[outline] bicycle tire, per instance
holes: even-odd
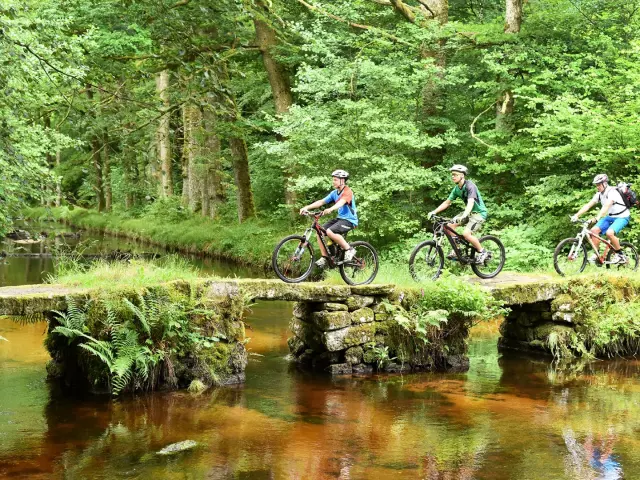
[[[444,265],[444,253],[441,247],[437,245],[435,241],[431,240],[427,240],[417,245],[412,252],[409,261],[409,270],[412,277],[416,282],[419,282],[427,280],[436,280],[441,273]],[[419,273],[425,265],[428,267],[435,267],[435,273],[428,273],[424,276]],[[421,250],[429,248],[425,252],[425,257],[416,259]]]
[[[618,271],[622,271],[626,270],[637,271],[639,263],[639,258],[637,250],[634,245],[629,242],[620,242],[620,246],[624,253],[629,259],[629,263],[622,265],[614,265]],[[607,260],[606,266],[607,270],[613,266],[609,262],[614,252],[613,249],[610,249],[607,255],[606,262]]]
[[[309,277],[313,269],[314,263],[314,255],[312,245],[306,241],[305,236],[295,235],[284,237],[275,248],[272,257],[272,266],[277,276],[286,283],[300,283]],[[308,266],[306,260],[300,263],[300,268],[295,270],[302,272],[299,276],[288,275],[294,272],[293,264],[286,262],[294,260],[289,256],[288,258],[283,258],[283,265],[280,265],[278,261],[280,252],[287,243],[292,241],[298,242],[298,246],[292,245],[291,248],[300,248],[302,242],[306,243],[302,251],[309,254]],[[282,252],[286,255],[288,252]]]
[[[499,260],[494,270],[488,273],[484,272],[481,268],[488,266],[486,262],[482,265],[471,263],[471,268],[477,276],[483,279],[488,279],[493,278],[499,274],[503,268],[506,260],[505,248],[501,241],[495,235],[487,235],[478,239],[481,245],[485,242],[488,243],[493,242],[497,248],[497,253],[499,253]],[[486,260],[492,262],[495,258],[496,248],[489,248],[487,249],[492,255],[490,260]],[[475,259],[475,255],[479,253],[474,249],[472,253],[472,263]],[[493,263],[491,263],[492,267]]]
[[[350,243],[350,247],[356,249],[356,254],[351,261],[340,264],[339,269],[341,276],[346,283],[350,285],[365,285],[371,283],[376,277],[379,267],[379,263],[377,251],[368,243],[364,241],[355,241]],[[356,275],[362,275],[363,279],[355,279]],[[352,276],[349,276],[349,271],[352,271]]]
[[[569,273],[561,267],[560,262],[564,257],[563,249],[568,245],[578,244],[578,240],[573,237],[561,240],[555,248],[553,258],[554,264],[554,268],[559,275],[565,276]],[[587,258],[588,252],[584,242],[581,246],[581,255],[582,257],[581,264],[578,258],[577,252],[574,260],[578,260],[579,269],[576,273],[581,273],[585,268],[587,264]],[[571,250],[573,247],[570,247],[570,252]]]

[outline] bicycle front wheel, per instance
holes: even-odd
[[[578,240],[575,238],[567,238],[558,243],[554,251],[554,268],[559,275],[563,276],[581,273],[585,269],[587,262],[587,248],[583,243],[579,249],[578,244]]]
[[[379,264],[377,252],[371,245],[363,241],[355,241],[350,243],[350,247],[355,249],[356,253],[352,260],[348,262],[342,263],[339,267],[340,274],[345,282],[350,285],[362,285],[371,283],[377,275]]]
[[[475,257],[478,253],[474,248],[472,255],[473,255],[471,267],[478,277],[485,279],[493,278],[500,273],[504,265],[506,256],[505,253],[505,249],[501,241],[496,237],[492,235],[487,235],[478,239],[483,249],[488,252],[486,259],[481,263],[474,263]]]
[[[409,268],[411,276],[415,281],[420,282],[437,279],[441,272],[444,265],[444,254],[442,249],[432,239],[418,244],[411,253],[409,261]]]
[[[298,283],[304,281],[311,273],[313,269],[313,251],[311,246],[303,236],[293,235],[285,238],[276,246],[272,256],[272,266],[279,278],[288,283]]]
[[[635,247],[630,242],[620,242],[621,252],[622,252],[628,261],[615,264],[610,263],[614,253],[613,249],[610,249],[607,255],[606,262],[606,268],[612,268],[620,272],[629,271],[635,271],[638,269],[639,261],[638,253]]]

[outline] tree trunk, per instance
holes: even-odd
[[[204,145],[205,150],[204,155],[206,159],[203,175],[202,192],[202,215],[211,218],[216,218],[220,205],[225,201],[225,194],[222,183],[222,168],[221,145],[220,139],[217,133],[217,120],[215,111],[211,108],[204,111],[203,120],[203,126],[204,134],[206,135]]]
[[[112,195],[111,180],[110,149],[109,138],[107,133],[105,131],[104,135],[103,158],[103,174],[104,186],[105,208],[105,212],[111,212],[112,208]]]
[[[134,193],[135,183],[135,178],[133,162],[134,160],[131,150],[126,144],[123,148],[123,171],[124,183],[126,191],[124,200],[125,204],[125,210],[131,209],[135,204],[135,197]]]
[[[237,190],[237,198],[238,216],[240,223],[255,215],[255,210],[251,186],[248,159],[247,147],[243,138],[233,137],[228,139],[233,163],[234,177]]]
[[[165,197],[173,196],[172,171],[170,135],[170,122],[169,113],[161,116],[157,130],[157,146],[160,171],[161,196]],[[162,103],[164,110],[168,110],[170,106],[168,90],[169,84],[169,71],[163,70],[156,76],[156,90]]]
[[[271,88],[277,116],[280,117],[288,112],[293,102],[293,98],[289,78],[285,69],[274,57],[272,53],[273,48],[277,45],[276,31],[262,19],[254,18],[254,24],[257,43],[262,55],[263,62]],[[285,203],[293,208],[297,202],[297,197],[291,186],[292,182],[296,175],[293,166],[285,165],[283,170],[284,180],[284,189]]]
[[[505,18],[504,31],[506,33],[518,33],[520,32],[523,15],[523,0],[506,0]]]
[[[61,206],[62,192],[62,188],[61,184],[62,178],[56,171],[56,193],[55,206],[57,207]],[[56,166],[58,170],[61,163],[61,152],[59,149],[56,153]]]
[[[103,174],[103,169],[101,157],[101,148],[99,139],[97,136],[93,136],[91,140],[92,152],[92,159],[96,178],[94,188],[96,195],[97,208],[98,212],[104,211],[105,205]]]
[[[200,208],[202,193],[202,169],[199,163],[202,156],[202,113],[199,107],[194,105],[185,105],[183,108],[183,127],[184,131],[183,156],[183,199],[191,211],[195,211]]]

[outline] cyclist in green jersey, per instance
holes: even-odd
[[[464,211],[453,218],[449,227],[454,229],[459,226],[464,225],[463,237],[477,250],[478,254],[475,258],[477,263],[483,263],[486,259],[488,254],[482,247],[474,233],[479,231],[486,220],[487,216],[487,210],[480,193],[476,186],[472,181],[465,178],[469,170],[463,165],[457,164],[450,168],[451,178],[455,185],[448,198],[438,207],[427,214],[429,219],[434,215],[448,208],[454,200],[461,198],[466,206]],[[455,259],[455,253],[452,252],[447,258]]]

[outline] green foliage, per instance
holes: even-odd
[[[178,294],[169,290],[159,288],[136,294],[130,298],[119,296],[89,300],[81,304],[72,298],[67,299],[68,307],[65,312],[57,312],[56,325],[51,334],[67,337],[70,348],[80,355],[84,352],[99,359],[108,373],[108,390],[116,396],[125,391],[139,391],[152,390],[161,385],[175,387],[185,382],[185,363],[195,365],[202,382],[210,385],[227,372],[228,348],[219,343],[227,339],[225,333],[208,324],[219,318],[219,314],[201,304],[197,298]],[[91,382],[100,382],[104,375],[89,372]]]
[[[636,276],[628,277],[610,275],[596,278],[589,276],[572,280],[565,289],[571,302],[576,326],[575,331],[562,333],[550,332],[547,338],[547,344],[556,359],[570,359],[576,357],[595,358],[636,355],[640,350],[640,320],[638,315],[640,311],[640,285]]]

